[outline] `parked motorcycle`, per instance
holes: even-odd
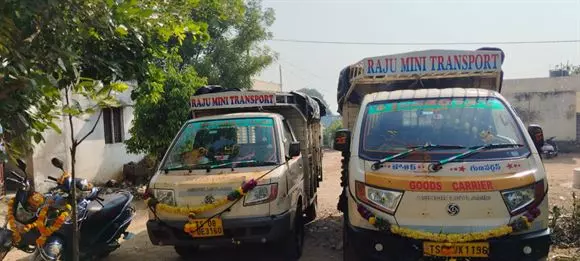
[[[555,138],[556,137],[551,137],[547,139],[542,147],[541,152],[544,158],[549,159],[556,157],[558,154],[558,147],[554,140]]]
[[[126,239],[130,239],[133,235],[126,231],[135,214],[135,210],[131,205],[133,197],[130,192],[122,191],[111,194],[100,196],[101,189],[93,186],[84,179],[72,179],[64,170],[62,161],[53,157],[52,164],[64,173],[60,178],[49,177],[49,180],[56,182],[56,186],[50,189],[48,193],[41,195],[31,190],[26,178],[19,179],[22,186],[18,191],[14,201],[12,209],[17,226],[26,227],[27,224],[32,224],[38,220],[39,216],[43,215],[42,206],[49,204],[45,223],[46,227],[53,226],[58,220],[59,213],[66,211],[67,202],[69,202],[71,187],[75,185],[78,193],[77,204],[78,223],[81,235],[79,240],[80,260],[96,260],[107,256],[121,245],[117,242],[122,236]],[[18,244],[13,243],[15,234],[5,227],[0,230],[0,257],[4,257],[13,245],[18,249],[32,254],[30,260],[35,261],[45,261],[68,260],[72,253],[70,241],[72,237],[72,222],[68,218],[59,229],[47,237],[42,247],[36,247],[36,241],[41,235],[37,227],[20,235],[20,240]],[[19,160],[19,167],[25,172],[25,164]],[[40,200],[44,204],[37,204]]]

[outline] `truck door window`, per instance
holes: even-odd
[[[285,153],[287,153],[289,149],[290,143],[294,141],[294,136],[292,131],[286,120],[283,120],[283,124],[284,140],[284,149]]]

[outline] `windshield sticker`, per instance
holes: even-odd
[[[501,170],[501,165],[498,163],[493,163],[489,164],[479,164],[471,165],[469,169],[470,171],[475,172],[497,172]]]
[[[387,169],[391,169],[394,171],[414,171],[419,170],[426,169],[426,166],[422,163],[416,164],[418,163],[390,163],[385,165],[385,166]]]
[[[235,120],[231,120],[225,121],[219,120],[213,121],[193,122],[193,127],[197,128],[212,129],[228,128],[237,127],[255,127],[253,126],[261,127],[259,126],[267,127],[271,127],[274,125],[274,121],[271,119],[239,119]]]
[[[466,169],[465,166],[458,166],[460,167],[456,167],[450,168],[450,171],[459,172],[465,172]]]
[[[505,110],[505,108],[499,100],[495,99],[486,100],[482,99],[464,99],[460,100],[456,99],[450,101],[443,99],[438,99],[434,100],[423,100],[409,101],[393,102],[382,104],[377,104],[369,105],[368,114],[375,114],[387,112],[406,111],[415,111],[419,110],[428,111],[455,109],[480,109],[501,110]]]
[[[487,201],[491,200],[491,196],[487,195],[418,195],[416,198],[421,201]]]
[[[506,167],[509,169],[518,168],[522,166],[518,163],[508,163]]]

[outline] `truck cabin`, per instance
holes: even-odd
[[[244,91],[237,89],[218,86],[206,86],[199,89],[192,97],[190,102],[192,119],[205,118],[212,118],[217,116],[232,115],[237,120],[245,120],[239,115],[246,113],[250,115],[280,115],[284,121],[285,135],[293,135],[293,137],[286,136],[285,148],[287,158],[301,154],[305,181],[305,190],[309,192],[307,200],[312,201],[318,182],[322,180],[322,132],[320,118],[326,115],[326,107],[322,101],[299,92],[277,93],[257,91]],[[224,130],[223,134],[238,142],[239,133],[234,127],[229,131]],[[223,135],[215,133],[208,140],[220,139]],[[248,129],[248,132],[253,131],[257,140],[264,135]],[[290,140],[297,140],[296,144]]]

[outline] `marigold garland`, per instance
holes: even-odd
[[[359,214],[371,224],[380,230],[387,231],[400,236],[420,240],[426,240],[434,242],[461,243],[475,241],[484,241],[493,238],[501,237],[509,234],[513,232],[518,232],[529,229],[532,223],[541,213],[539,209],[533,208],[514,222],[510,224],[486,231],[461,234],[438,234],[405,228],[389,224],[389,222],[381,218],[376,216],[364,206],[362,204],[358,204],[357,209]]]
[[[60,229],[65,222],[69,215],[70,210],[72,209],[71,205],[67,204],[66,206],[66,210],[62,211],[53,223],[52,226],[46,226],[47,215],[48,211],[49,205],[43,206],[35,223],[39,231],[40,235],[36,240],[37,246],[42,247],[45,243],[48,237],[49,237],[54,233]]]
[[[210,204],[205,204],[195,207],[187,207],[173,206],[159,202],[154,198],[150,198],[145,201],[147,205],[156,211],[173,214],[182,215],[188,215],[188,222],[184,226],[183,231],[193,236],[198,229],[197,225],[194,221],[196,215],[211,210],[218,208],[243,197],[250,191],[257,186],[257,181],[253,179],[244,183],[238,188],[231,192],[226,196]]]
[[[8,201],[8,206],[7,210],[8,212],[7,217],[9,228],[13,233],[13,243],[14,245],[18,245],[21,240],[21,234],[27,233],[31,230],[36,227],[36,223],[29,224],[25,225],[21,230],[16,224],[16,223],[14,215],[14,206],[15,200],[16,199],[12,198]]]

